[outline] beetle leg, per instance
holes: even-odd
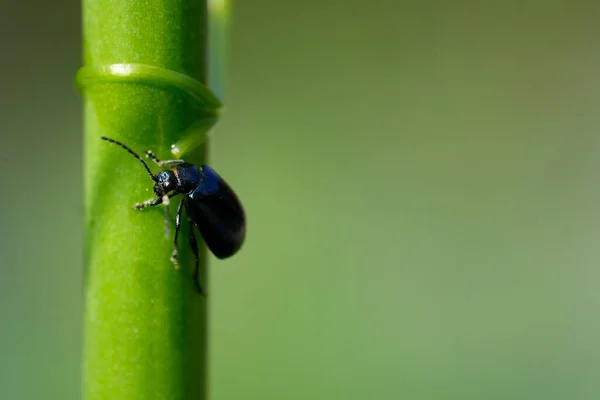
[[[143,209],[150,206],[156,206],[162,204],[166,205],[167,207],[169,203],[169,199],[176,195],[178,195],[178,193],[171,193],[171,194],[167,196],[167,195],[157,198],[153,198],[145,201],[141,203],[136,203],[132,208],[139,210]]]
[[[189,233],[189,243],[195,258],[194,271],[194,277],[193,277],[196,288],[201,295],[204,296],[206,295],[199,282],[199,262],[198,247],[194,231],[194,227],[195,223],[190,219],[188,217]]]
[[[163,161],[159,160],[156,156],[151,150],[147,150],[145,154],[146,154],[146,157],[151,159],[154,163],[160,167],[164,167],[166,166],[184,163],[184,161],[182,160],[167,160]]]
[[[170,235],[169,218],[170,214],[169,209],[169,196],[165,195],[163,196],[162,197],[162,203],[164,206],[164,230],[165,236],[167,239]]]
[[[163,203],[163,198],[153,198],[140,203],[136,203],[132,208],[139,210],[152,206],[156,206]]]
[[[176,215],[175,224],[174,247],[171,257],[171,261],[174,265],[176,269],[179,269],[178,256],[178,237],[181,225],[181,216],[183,205],[185,200],[182,199],[178,207]]]

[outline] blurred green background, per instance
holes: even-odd
[[[249,219],[248,238],[243,252],[229,261],[211,263],[210,399],[597,399],[600,395],[600,270],[600,193],[598,182],[600,143],[598,106],[600,99],[599,3],[587,1],[254,1],[234,1],[226,113],[213,132],[211,162],[243,198]],[[0,252],[0,398],[5,399],[79,399],[82,297],[82,101],[74,89],[73,75],[81,62],[80,4],[74,0],[3,2],[0,14],[1,75],[0,122],[3,181]]]

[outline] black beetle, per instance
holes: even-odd
[[[138,154],[122,143],[116,140],[104,136],[100,139],[116,144],[137,158],[144,166],[151,178],[155,182],[153,190],[156,197],[134,205],[133,208],[140,210],[150,206],[165,205],[165,223],[168,227],[169,214],[168,209],[169,199],[177,195],[184,195],[177,209],[175,224],[174,249],[170,260],[178,267],[178,234],[180,229],[182,209],[185,205],[189,223],[190,245],[195,257],[194,281],[200,294],[204,293],[198,279],[199,266],[198,249],[193,227],[197,226],[208,248],[218,259],[225,259],[235,254],[241,247],[245,239],[246,227],[245,213],[239,199],[230,187],[211,167],[204,165],[198,167],[183,160],[172,160],[160,161],[150,149],[146,153],[146,157],[150,158],[158,167],[174,166],[170,169],[153,174],[147,164]]]

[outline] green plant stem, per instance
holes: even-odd
[[[185,217],[179,238],[180,269],[176,270],[170,261],[174,228],[171,223],[170,237],[165,237],[163,207],[154,207],[140,211],[131,210],[132,204],[151,198],[153,182],[138,161],[120,148],[99,138],[103,135],[121,141],[139,153],[151,148],[160,159],[174,158],[170,146],[185,141],[201,142],[204,134],[216,120],[217,99],[200,84],[206,77],[206,42],[207,20],[206,2],[201,0],[83,0],[84,66],[78,74],[78,83],[84,95],[85,121],[85,148],[86,298],[84,353],[84,397],[89,400],[206,399],[207,355],[206,339],[207,299],[195,292],[192,277],[193,260],[188,244],[188,225]],[[182,157],[199,165],[207,155],[201,145]],[[204,249],[200,239],[201,284],[208,292]],[[170,204],[172,215],[179,202],[176,196]],[[159,168],[150,163],[155,173]]]

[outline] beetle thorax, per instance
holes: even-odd
[[[177,184],[174,190],[178,193],[187,194],[194,190],[200,183],[202,179],[202,175],[200,171],[197,167],[192,164],[185,163],[179,165],[171,170],[172,171],[177,181]]]

